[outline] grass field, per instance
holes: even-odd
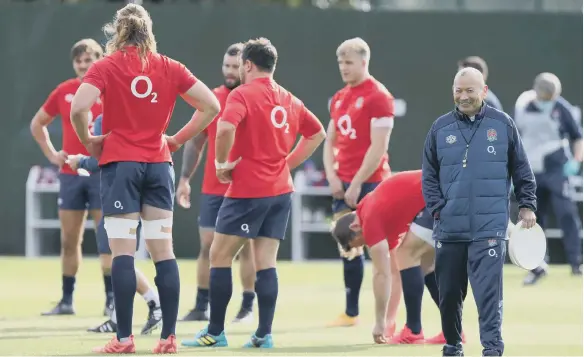
[[[87,328],[102,322],[101,312],[104,300],[103,285],[97,259],[86,259],[78,276],[75,295],[76,317],[41,317],[40,312],[47,309],[60,298],[60,265],[57,259],[26,260],[15,258],[0,258],[2,262],[0,273],[0,355],[90,355],[93,347],[104,344],[110,336],[85,332]],[[374,346],[370,334],[373,321],[373,298],[370,279],[371,267],[367,267],[365,281],[361,296],[361,322],[358,327],[329,329],[323,327],[327,321],[344,309],[344,294],[340,264],[326,262],[297,264],[282,262],[279,268],[280,292],[274,326],[275,349],[268,351],[268,355],[322,355],[435,356],[440,355],[441,346]],[[582,280],[569,276],[566,266],[554,267],[550,275],[538,286],[527,288],[520,286],[525,272],[509,265],[505,272],[504,336],[507,356],[582,356],[582,315]],[[239,349],[255,329],[255,324],[225,326],[231,348],[205,350],[181,349],[180,355],[258,355],[260,351]],[[477,314],[473,299],[469,294],[465,308],[463,325],[469,340],[465,348],[466,355],[480,355]],[[181,315],[193,306],[195,293],[195,261],[181,261]],[[429,296],[425,293],[423,317],[424,330],[428,336],[438,333],[440,324],[439,314]],[[138,295],[135,301],[135,333],[139,333],[147,312],[145,304]],[[179,339],[190,337],[203,327],[204,323],[179,323],[177,333]],[[137,354],[149,354],[157,336],[136,336]],[[233,317],[240,303],[241,289],[234,270],[234,294],[228,312],[228,319]],[[138,262],[148,276],[154,277],[152,263]],[[399,325],[404,323],[404,314],[401,310]]]

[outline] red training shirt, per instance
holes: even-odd
[[[104,134],[110,134],[104,141],[102,154],[98,164],[103,165],[112,162],[127,161],[153,163],[172,161],[168,146],[164,138],[178,95],[183,94],[197,82],[195,76],[181,63],[160,54],[148,53],[144,66],[140,59],[136,47],[129,46],[94,63],[90,68],[84,78],[84,82],[99,88],[104,103],[102,129]]]
[[[60,115],[62,123],[62,129],[63,133],[62,142],[62,150],[71,155],[75,155],[80,154],[85,155],[89,155],[86,149],[79,139],[74,129],[70,119],[71,103],[74,96],[81,83],[81,79],[75,78],[63,82],[53,90],[41,108],[50,116],[53,117]],[[102,107],[101,100],[97,100],[88,113],[89,127],[91,133],[93,133],[93,124],[95,120],[102,112]],[[76,171],[72,170],[68,164],[61,167],[61,173],[77,175]]]
[[[217,178],[215,164],[215,145],[217,129],[217,122],[222,115],[229,93],[232,91],[223,85],[214,89],[212,89],[221,106],[221,110],[215,118],[204,131],[206,133],[208,142],[205,166],[204,171],[204,176],[202,186],[202,194],[217,195],[224,196],[230,184],[222,184]]]
[[[292,180],[286,158],[292,149],[299,133],[305,137],[310,137],[318,133],[322,126],[314,114],[307,109],[301,101],[270,78],[258,78],[233,90],[228,97],[224,113],[219,120],[229,122],[237,127],[235,142],[229,156],[229,162],[241,157],[242,159],[232,172],[232,181],[225,196],[235,198],[256,198],[276,196],[294,191]]]
[[[372,77],[354,87],[347,85],[332,97],[329,110],[331,118],[334,122],[336,137],[334,145],[335,151],[335,167],[338,177],[344,182],[350,183],[360,168],[366,153],[371,144],[371,132],[376,127],[389,127],[393,126],[394,110],[394,99],[392,95],[382,84]],[[383,157],[377,169],[365,182],[379,182],[390,175],[387,152]]]
[[[382,181],[376,189],[364,197],[362,201],[358,204],[356,213],[359,218],[366,245],[370,247],[387,238],[391,250],[400,242],[398,236],[408,230],[408,226],[423,209],[425,205],[422,192],[422,170],[400,172]]]

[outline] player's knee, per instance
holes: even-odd
[[[70,256],[75,256],[79,253],[80,241],[71,239],[70,240],[64,239],[62,242],[61,248],[63,255],[67,257]]]

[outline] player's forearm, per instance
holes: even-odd
[[[198,135],[207,127],[218,113],[213,107],[204,109],[206,111],[197,110],[193,115],[190,121],[173,136],[181,145]]]
[[[334,149],[333,144],[329,138],[325,139],[325,144],[323,150],[323,161],[325,172],[327,177],[332,177],[336,175],[336,173],[334,169]]]
[[[216,161],[220,163],[223,163],[227,162],[229,153],[233,145],[235,139],[235,135],[236,127],[229,123],[223,121],[219,121],[218,126],[216,137],[215,153]]]
[[[576,140],[573,145],[574,159],[579,162],[582,162],[583,160],[583,143],[582,139],[578,139],[580,140]]]
[[[185,143],[184,148],[183,155],[181,172],[181,176],[189,180],[193,175],[200,163],[202,155],[202,149],[206,140],[206,136],[202,133],[195,137],[191,139]],[[203,141],[202,145],[198,142],[203,140],[199,138],[202,136],[205,136],[205,141]]]
[[[361,184],[371,177],[378,167],[383,156],[386,152],[386,147],[378,146],[371,145],[367,151],[364,158],[362,163],[358,171],[352,181],[352,183]]]
[[[85,145],[88,141],[89,135],[90,135],[89,131],[88,122],[87,117],[88,119],[88,110],[83,110],[75,111],[71,110],[71,119],[72,125],[81,143]]]
[[[50,139],[49,133],[46,126],[39,125],[34,123],[31,126],[31,132],[35,140],[38,144],[46,158],[51,158],[58,153],[54,147]]]
[[[385,325],[386,321],[387,311],[390,298],[391,290],[391,277],[388,271],[379,271],[374,273],[373,280],[373,288],[375,299],[375,313],[376,323],[379,327]]]
[[[324,132],[313,135],[314,136],[307,138],[302,137],[292,152],[288,155],[287,159],[288,165],[290,170],[294,169],[300,165],[312,155],[325,138]]]

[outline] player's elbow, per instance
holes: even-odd
[[[236,129],[236,127],[232,124],[228,122],[221,120],[217,122],[217,131],[216,136],[219,137],[229,136],[234,134]]]
[[[324,142],[327,137],[326,133],[323,128],[320,131],[310,137],[309,139],[317,143],[317,146]]]
[[[212,115],[213,118],[220,112],[221,108],[220,104],[218,100],[215,96],[211,96],[206,102],[202,103],[203,104],[201,110]]]

